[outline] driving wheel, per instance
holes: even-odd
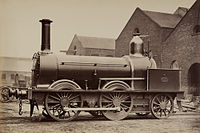
[[[70,110],[70,108],[81,108],[82,106],[82,102],[80,94],[72,93],[59,92],[61,93],[56,92],[58,93],[51,93],[46,95],[45,102],[45,107],[48,114],[50,116],[55,120],[58,121],[68,121],[72,120],[76,118],[80,112],[81,111]]]

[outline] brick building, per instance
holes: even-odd
[[[114,39],[106,38],[88,37],[75,35],[71,43],[67,52],[67,54],[74,55],[78,55],[95,56],[106,56],[111,57],[115,56],[115,41]]]
[[[115,55],[118,57],[129,54],[129,43],[133,36],[133,33],[137,33],[138,32],[145,35],[149,35],[148,37],[144,38],[143,37],[145,48],[146,51],[148,47],[148,42],[149,44],[149,49],[151,49],[154,55],[154,59],[156,60],[158,67],[162,67],[162,57],[161,53],[162,49],[162,44],[163,40],[165,40],[179,22],[186,12],[188,10],[184,8],[178,8],[175,12],[174,14],[163,13],[159,12],[147,11],[142,10],[139,8],[137,8],[120,34],[116,41],[116,48]]]
[[[176,26],[174,30],[170,33],[169,37],[163,43],[163,52],[162,50],[163,58],[163,66],[165,67],[169,67],[169,65],[173,60],[177,60],[179,63],[179,65],[182,69],[182,85],[185,90],[188,90],[189,93],[193,93],[195,95],[200,95],[200,0],[197,0],[182,19]]]
[[[24,58],[8,57],[0,57],[0,86],[18,86],[20,85],[21,87],[30,86],[31,80],[31,74],[32,60],[28,58]]]

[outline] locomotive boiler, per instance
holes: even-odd
[[[25,92],[10,92],[10,95],[14,95],[22,99],[27,98],[29,99],[31,108],[30,113],[32,115],[34,107],[42,104],[45,114],[58,121],[67,121],[75,119],[81,111],[85,111],[89,112],[93,115],[103,114],[107,118],[111,120],[120,120],[126,118],[130,112],[134,112],[140,115],[145,115],[151,113],[156,118],[165,118],[169,117],[173,110],[174,106],[173,102],[174,98],[182,96],[183,91],[181,91],[180,78],[180,70],[163,69],[157,68],[154,59],[151,57],[144,55],[144,45],[140,35],[136,34],[130,42],[130,54],[119,58],[115,57],[103,57],[68,55],[57,55],[51,52],[50,47],[50,24],[52,21],[47,19],[39,20],[42,24],[42,40],[41,51],[34,54],[33,58],[32,79],[32,86]]]

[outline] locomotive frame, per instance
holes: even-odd
[[[113,120],[120,120],[126,118],[131,111],[139,115],[146,115],[150,113],[156,118],[162,119],[163,118],[167,118],[172,114],[174,107],[174,100],[176,96],[179,100],[183,95],[184,91],[181,91],[181,70],[157,68],[155,63],[152,57],[147,57],[143,56],[143,42],[138,34],[130,43],[133,47],[134,54],[129,56],[125,56],[121,58],[101,57],[83,57],[66,55],[65,58],[54,56],[50,50],[50,23],[53,21],[46,19],[39,21],[42,22],[42,46],[41,51],[34,55],[33,59],[32,80],[32,86],[26,91],[10,91],[10,95],[14,95],[22,99],[30,99],[30,116],[33,114],[34,106],[43,105],[44,107],[43,113],[57,121],[67,121],[74,120],[82,110],[89,112],[94,116],[103,115],[108,119]],[[77,63],[80,57],[83,61],[81,63]],[[108,64],[109,61],[114,61],[114,64]],[[86,77],[80,77],[81,74]]]
[[[111,120],[120,120],[126,118],[131,111],[139,115],[146,115],[150,113],[156,118],[167,118],[172,114],[174,106],[174,102],[175,97],[180,98],[182,97],[183,93],[179,88],[176,90],[161,90],[157,88],[151,88],[149,83],[152,83],[152,81],[147,82],[147,90],[134,90],[126,85],[125,82],[119,80],[145,80],[141,78],[112,78],[114,79],[108,78],[110,79],[99,79],[102,80],[111,80],[109,83],[100,89],[96,90],[84,90],[77,86],[77,84],[72,82],[69,80],[59,80],[55,82],[47,89],[39,89],[35,90],[29,89],[28,99],[36,101],[39,105],[44,105],[45,109],[52,118],[58,121],[68,121],[73,119],[77,117],[80,111],[89,111],[92,115],[103,114],[107,118]],[[68,114],[69,116],[62,117],[58,118],[50,111],[51,107],[49,104],[53,104],[61,107],[67,106],[67,108],[63,108],[65,112],[76,111],[73,116],[72,114]],[[180,74],[180,70],[158,69],[162,71],[169,72],[174,71]],[[68,108],[69,104],[76,104],[76,106]],[[70,88],[70,90],[61,90],[64,88]],[[149,69],[146,71],[150,71],[154,69]],[[53,103],[52,100],[58,103]],[[71,87],[65,87],[69,85]]]

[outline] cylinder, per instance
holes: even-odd
[[[41,51],[49,51],[50,49],[50,24],[52,21],[48,19],[43,19],[39,21],[42,23],[42,38]]]

